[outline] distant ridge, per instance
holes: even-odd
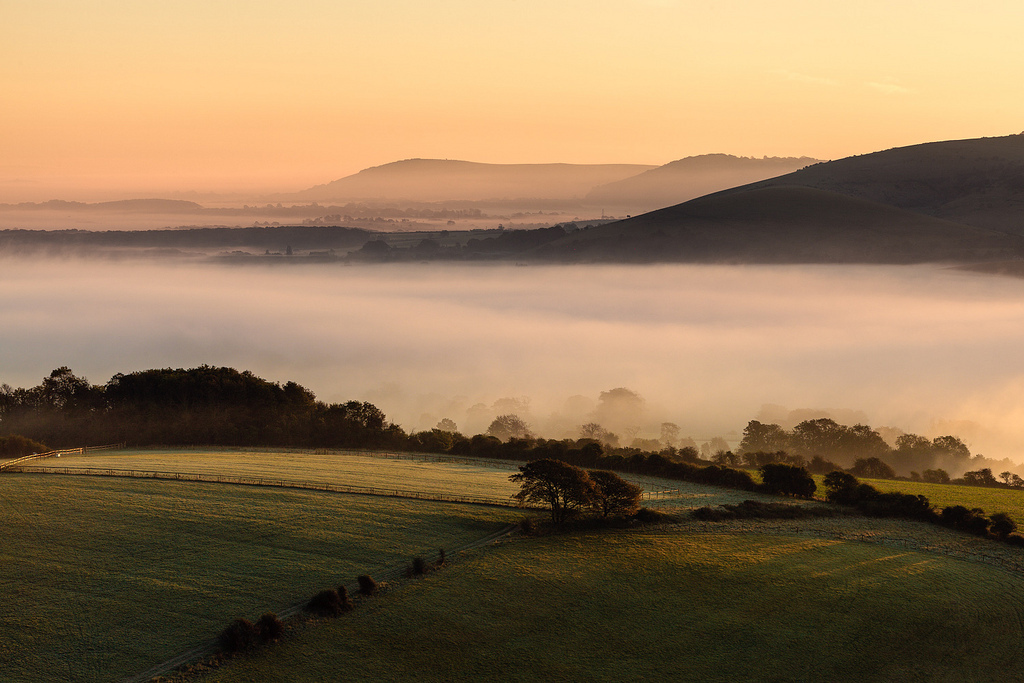
[[[612,207],[632,207],[647,211],[672,205],[718,191],[782,175],[818,162],[819,160],[807,157],[768,157],[760,158],[740,157],[724,154],[708,154],[683,158],[625,179],[594,188],[585,198],[588,203]]]
[[[553,199],[583,198],[594,186],[618,181],[655,167],[650,165],[628,164],[604,164],[588,165],[553,163],[549,164],[491,164],[454,160],[422,159],[408,159],[366,169],[355,174],[294,194],[295,199],[311,201],[358,200],[407,200],[411,201]]]

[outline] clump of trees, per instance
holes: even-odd
[[[17,434],[12,434],[5,437],[0,437],[0,458],[18,458],[37,453],[44,453],[50,450],[47,446],[39,442]]]
[[[519,467],[519,473],[510,475],[509,480],[520,485],[520,490],[513,497],[521,503],[537,503],[547,506],[550,511],[552,522],[557,524],[588,508],[606,518],[610,515],[628,516],[638,511],[643,489],[608,471],[588,472],[581,468],[557,459],[542,459],[529,462]]]

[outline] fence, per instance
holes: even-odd
[[[28,461],[53,457],[59,457],[63,455],[83,455],[90,452],[113,450],[121,449],[125,447],[125,443],[96,446],[88,446],[76,448],[54,450],[42,453],[32,454],[15,459],[0,463],[0,470],[6,470]]]

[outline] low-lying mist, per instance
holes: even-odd
[[[232,366],[274,381],[297,380],[326,401],[369,400],[408,430],[428,429],[448,417],[465,433],[483,432],[496,414],[516,412],[542,437],[578,436],[580,424],[595,421],[625,437],[659,438],[661,422],[673,422],[699,442],[723,434],[734,445],[747,421],[782,409],[821,408],[924,435],[957,434],[977,453],[1020,460],[1024,446],[1024,281],[927,266],[906,267],[792,266],[577,266],[447,265],[244,267],[74,260],[0,260],[0,383],[33,387],[54,368],[65,364],[94,383],[105,383],[113,373],[161,367]],[[612,400],[629,394],[601,394],[615,388],[628,388],[644,400]]]

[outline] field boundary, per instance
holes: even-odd
[[[98,468],[84,468],[23,466],[13,464],[4,471],[11,473],[31,474],[35,473],[74,476],[95,476],[199,482],[307,490],[416,499],[444,502],[476,504],[515,508],[546,509],[542,506],[535,506],[513,503],[510,498],[463,495],[439,492],[419,491],[387,487],[369,487],[321,482],[313,482],[273,478],[219,475],[210,474]]]
[[[118,444],[111,444],[96,446],[88,446],[66,449],[53,450],[41,453],[32,454],[0,463],[0,471],[5,470],[11,467],[15,467],[22,463],[34,460],[55,457],[59,457],[63,455],[84,455],[90,452],[117,450],[125,448],[126,444],[123,442]]]
[[[152,667],[141,673],[121,680],[119,683],[145,683],[166,672],[217,651],[219,645],[217,638],[212,638],[198,644],[194,647]],[[512,524],[498,531],[454,549],[451,556],[456,556],[464,552],[493,543],[508,535],[518,528],[518,524]],[[390,566],[375,574],[375,578],[381,583],[402,578],[407,568],[405,564]],[[275,614],[280,618],[287,618],[300,614],[309,600],[303,600],[283,608]],[[358,583],[345,584],[351,595],[358,595]]]

